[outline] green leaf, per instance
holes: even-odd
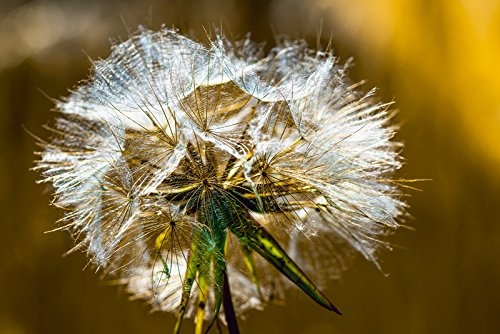
[[[243,219],[239,218],[235,223],[229,225],[231,232],[237,236],[242,244],[251,248],[259,254],[276,268],[291,281],[304,291],[315,301],[322,306],[338,314],[342,314],[333,304],[314,284],[291,258],[287,254],[273,237],[261,226],[256,222],[250,219]]]

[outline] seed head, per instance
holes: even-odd
[[[387,104],[373,102],[373,91],[362,95],[346,77],[346,66],[340,66],[331,52],[312,51],[302,42],[281,41],[266,57],[249,39],[234,44],[219,36],[206,47],[165,28],[157,33],[142,28],[134,37],[114,46],[108,59],[94,62],[92,76],[56,106],[60,115],[51,129],[53,136],[48,142],[40,143],[43,148],[36,168],[55,189],[55,204],[65,209],[64,226],[77,238],[76,248],[85,249],[94,264],[107,274],[117,276],[135,297],[148,299],[156,310],[177,312],[176,333],[185,315],[196,318],[196,332],[202,332],[203,320],[210,320],[207,330],[221,313],[222,304],[229,325],[228,313],[240,314],[279,296],[287,281],[295,284],[321,306],[339,312],[313,282],[325,282],[345,266],[345,255],[355,250],[376,264],[376,252],[388,232],[399,226],[394,218],[401,214],[404,207],[391,176],[400,166],[398,144],[391,141],[396,129],[388,124],[391,114]],[[279,272],[289,280],[280,280]]]

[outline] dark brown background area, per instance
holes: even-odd
[[[401,229],[390,239],[396,250],[381,255],[385,276],[364,260],[356,259],[340,281],[331,281],[327,293],[346,315],[339,317],[322,309],[297,290],[290,291],[285,305],[270,305],[262,312],[251,312],[240,325],[243,333],[489,333],[499,329],[500,295],[500,178],[498,172],[500,165],[500,67],[500,4],[496,1],[357,0],[191,1],[0,1],[0,203],[2,212],[0,235],[0,333],[169,333],[173,324],[173,315],[148,313],[149,308],[141,301],[129,301],[119,288],[107,285],[89,268],[82,270],[86,263],[84,255],[76,254],[63,258],[62,254],[73,246],[66,232],[44,234],[62,214],[50,204],[50,188],[35,184],[38,175],[28,170],[33,167],[35,140],[23,129],[44,136],[42,126],[54,116],[49,111],[53,105],[38,89],[55,98],[67,95],[67,90],[88,75],[90,65],[82,49],[93,59],[109,55],[109,38],[127,38],[127,28],[134,30],[139,23],[157,29],[162,23],[180,28],[183,32],[203,37],[203,27],[220,26],[233,38],[243,37],[247,32],[271,48],[278,34],[305,37],[314,48],[319,40],[324,47],[331,37],[333,48],[343,62],[353,55],[356,65],[350,72],[355,81],[367,79],[366,89],[377,85],[382,100],[395,100],[399,113],[396,120],[403,125],[397,139],[405,143],[406,164],[398,177],[433,179],[415,184],[423,191],[408,191],[413,219],[406,222],[415,230]],[[189,333],[194,328],[186,323],[185,332]]]

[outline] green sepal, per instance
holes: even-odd
[[[232,218],[232,209],[230,205],[224,198],[223,194],[219,190],[211,189],[203,200],[202,210],[200,210],[199,221],[203,224],[209,227],[207,238],[211,255],[213,286],[215,300],[214,305],[213,314],[204,333],[206,333],[211,329],[217,319],[222,303],[223,294],[224,276],[226,272],[226,261],[224,256],[226,244],[227,224]]]
[[[212,317],[206,328],[205,333],[207,333],[212,327],[217,319],[222,303],[223,292],[224,276],[226,272],[226,265],[224,257],[214,254],[213,261],[213,275],[214,291],[215,301],[213,313]],[[224,251],[224,246],[218,250]]]
[[[322,306],[338,314],[342,314],[333,304],[314,284],[298,266],[287,254],[273,237],[261,226],[256,222],[249,219],[242,221],[237,221],[229,226],[231,232],[237,236],[242,244],[251,248],[259,254],[289,279],[306,293],[315,301]]]
[[[195,242],[190,252],[188,259],[186,273],[184,278],[182,295],[181,302],[173,332],[173,334],[179,334],[182,322],[187,309],[190,298],[192,287],[195,280],[198,269],[200,265],[200,259],[197,252],[200,251],[196,249],[200,246]]]
[[[244,262],[250,273],[249,273],[252,281],[256,288],[260,299],[264,300],[260,285],[259,278],[258,280],[257,272],[254,259],[253,258],[252,250],[246,245],[242,244],[241,247],[243,255],[243,258]]]

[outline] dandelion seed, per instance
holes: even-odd
[[[396,129],[388,124],[391,116],[388,104],[374,103],[373,91],[363,95],[346,79],[346,70],[330,52],[313,52],[302,42],[283,41],[266,56],[261,56],[259,48],[247,40],[233,45],[220,36],[206,48],[168,28],[155,33],[141,28],[131,39],[114,46],[110,58],[95,62],[91,78],[57,106],[60,115],[52,129],[52,140],[41,143],[43,149],[36,168],[55,189],[55,204],[66,209],[61,222],[75,235],[78,249],[85,249],[94,264],[126,285],[133,296],[149,300],[155,309],[178,314],[174,334],[179,332],[183,317],[194,317],[198,334],[207,331],[224,312],[229,328],[235,331],[233,313],[240,315],[251,308],[262,308],[265,303],[279,295],[286,284],[296,285],[324,308],[340,313],[316,284],[328,280],[345,266],[345,254],[354,250],[377,264],[376,250],[384,245],[383,236],[399,226],[395,220],[405,207],[391,174],[400,167],[398,144],[391,141]]]

